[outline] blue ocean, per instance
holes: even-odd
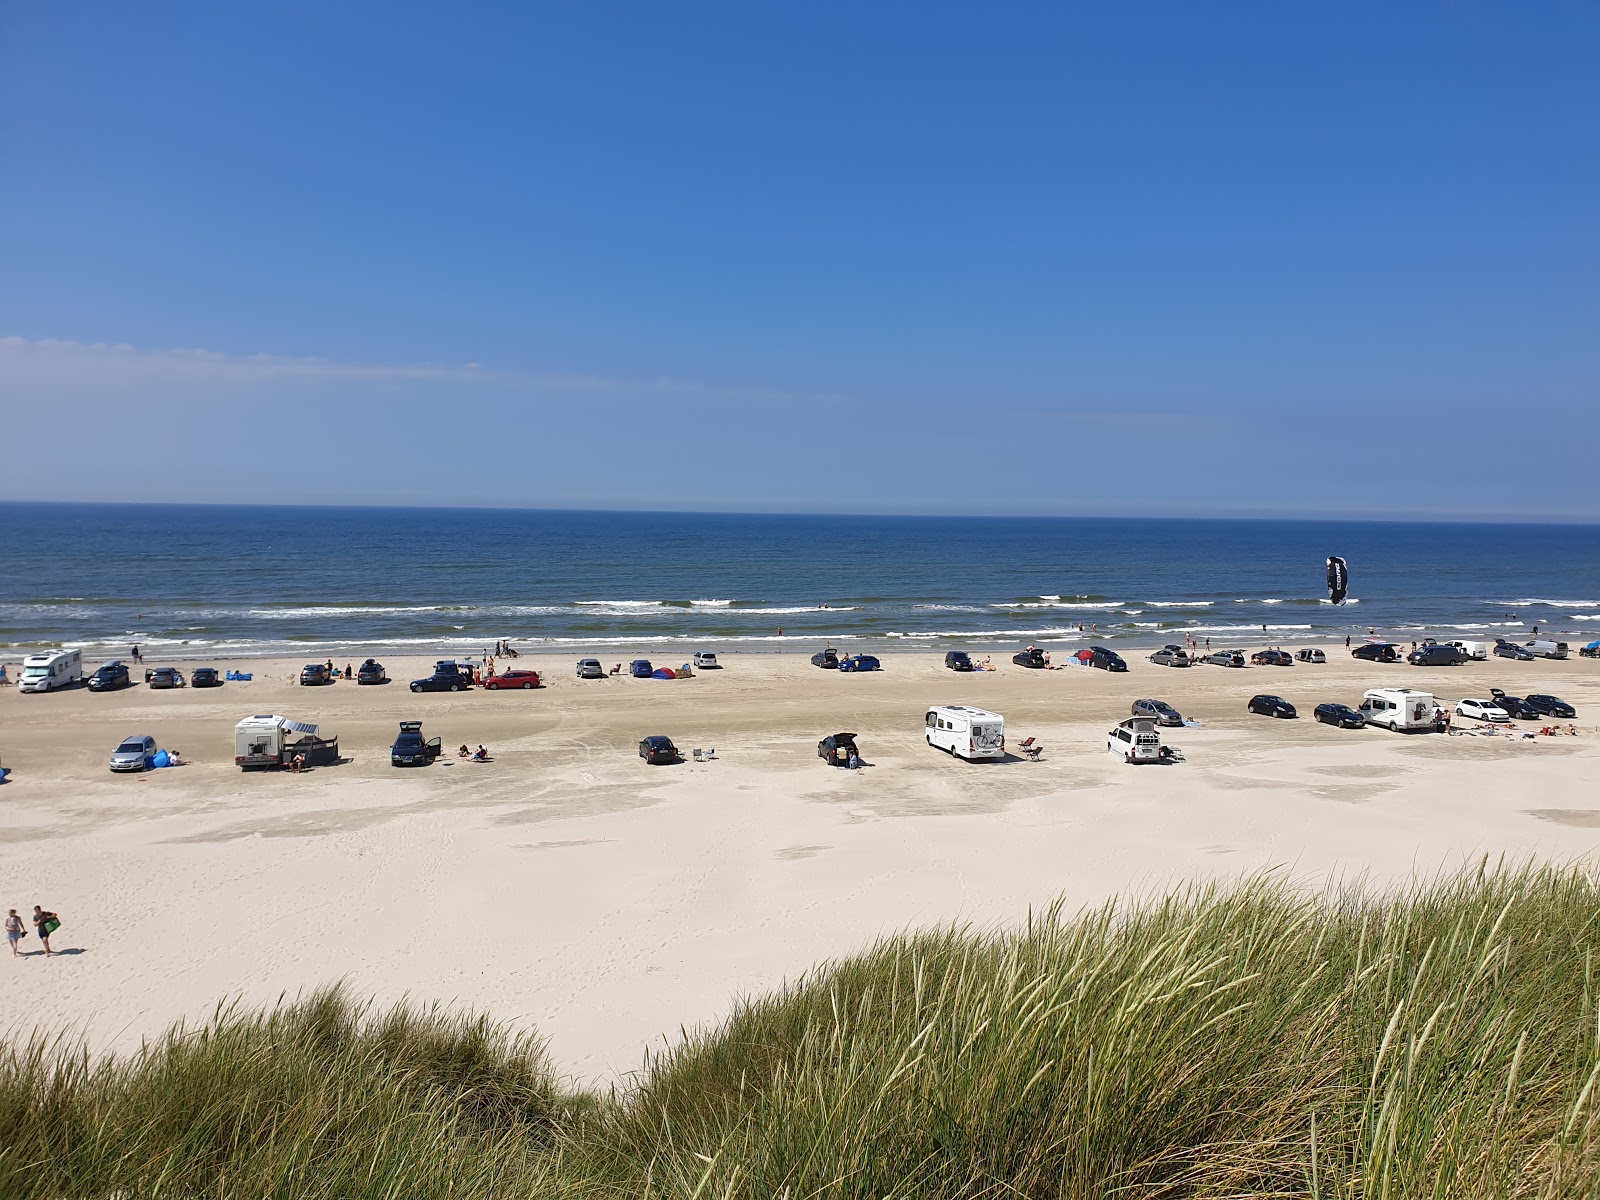
[[[35,504],[0,504],[0,650],[79,644],[95,654],[124,654],[133,643],[171,657],[469,651],[509,638],[525,650],[602,648],[768,650],[808,648],[825,640],[878,649],[906,646],[999,650],[1025,643],[1152,645],[1193,633],[1214,641],[1296,643],[1378,633],[1410,641],[1429,633],[1486,637],[1552,630],[1587,641],[1600,636],[1600,526],[1425,524],[1245,520],[937,518],[428,509]],[[1326,602],[1325,559],[1332,553],[1350,563],[1350,599],[1338,608]]]

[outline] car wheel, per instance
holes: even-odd
[[[486,690],[499,690],[499,684],[492,682],[486,685]],[[453,687],[452,690],[456,690]]]
[[[926,741],[929,746],[933,745],[931,735],[926,735]]]
[[[422,689],[420,685],[414,683],[410,686],[410,690],[415,693],[420,693]]]
[[[459,684],[452,683],[449,687],[449,691],[453,692],[457,692],[461,690]]]
[[[530,682],[525,682],[522,686],[522,690],[531,690],[534,685]]]

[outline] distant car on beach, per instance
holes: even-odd
[[[943,665],[948,669],[960,672],[969,672],[974,670],[974,665],[968,653],[961,650],[953,650],[946,653]]]
[[[1456,666],[1465,661],[1465,657],[1459,649],[1452,645],[1435,643],[1421,646],[1409,653],[1406,657],[1408,663],[1415,666]]]
[[[171,667],[162,667],[146,670],[146,682],[151,689],[167,689],[182,688],[186,686],[186,681],[181,671]]]
[[[119,660],[114,660],[104,664],[91,675],[86,683],[90,691],[104,691],[117,690],[131,685],[132,681],[127,666]]]
[[[1575,718],[1576,712],[1573,706],[1555,696],[1547,694],[1529,694],[1526,698],[1526,703],[1542,715],[1564,719]]]
[[[600,661],[593,658],[578,659],[576,670],[576,677],[580,679],[605,679],[605,671]]]
[[[194,667],[190,674],[189,685],[195,688],[202,688],[219,687],[223,685],[223,679],[215,668],[206,666]]]
[[[1128,668],[1126,663],[1117,652],[1102,646],[1090,647],[1091,657],[1089,661],[1089,666],[1111,672],[1126,672]]]
[[[664,765],[674,763],[681,759],[681,754],[670,739],[663,735],[652,735],[639,742],[639,756],[650,765]]]
[[[1503,708],[1492,701],[1473,698],[1462,698],[1455,706],[1455,714],[1463,718],[1489,722],[1504,723],[1510,719],[1510,714]]]
[[[1239,650],[1222,650],[1208,654],[1203,661],[1209,664],[1237,668],[1244,668],[1247,664],[1243,652]]]
[[[1511,642],[1501,640],[1496,643],[1493,652],[1495,656],[1518,661],[1533,661],[1534,655],[1531,650]]]
[[[1364,728],[1367,719],[1358,711],[1344,704],[1329,702],[1317,705],[1314,711],[1314,719],[1319,722],[1346,728]]]
[[[441,754],[442,738],[423,739],[421,721],[401,721],[399,735],[391,747],[391,765],[395,767],[428,765]]]
[[[837,665],[838,671],[847,673],[877,671],[881,669],[880,660],[875,656],[868,654],[858,654],[853,656],[847,655],[840,658]]]
[[[375,685],[388,683],[389,679],[386,670],[382,664],[370,658],[363,662],[356,672],[356,684],[361,685]]]
[[[1287,667],[1294,665],[1294,659],[1287,652],[1274,649],[1266,649],[1257,652],[1251,656],[1251,662],[1255,665]]]
[[[1297,714],[1295,707],[1283,698],[1268,694],[1258,694],[1250,699],[1247,705],[1248,711],[1260,715],[1266,715],[1277,718],[1295,718]]]
[[[1299,662],[1315,664],[1325,664],[1327,661],[1325,651],[1315,648],[1305,648],[1296,652],[1295,657]]]
[[[1049,664],[1047,655],[1039,648],[1030,646],[1014,655],[1012,660],[1014,664],[1030,669],[1045,669]]]
[[[473,685],[472,677],[457,669],[445,670],[442,663],[437,666],[434,674],[424,679],[412,681],[409,686],[411,692],[457,692],[470,689]]]
[[[540,677],[535,670],[512,670],[490,677],[484,681],[483,688],[490,691],[509,689],[529,690],[541,687]]]
[[[837,669],[839,665],[839,657],[835,648],[830,646],[811,656],[810,660],[813,666],[824,669]]]
[[[299,677],[299,683],[303,686],[313,686],[329,684],[333,682],[332,676],[326,665],[322,663],[309,663],[302,667]]]
[[[1512,720],[1535,720],[1544,715],[1524,698],[1507,695],[1502,689],[1491,689],[1491,701],[1493,705],[1505,711]]]
[[[114,772],[124,772],[143,771],[149,768],[158,748],[155,738],[149,735],[136,735],[125,738],[112,753],[109,760],[109,769]]]
[[[1391,643],[1367,643],[1353,648],[1351,652],[1352,657],[1360,660],[1390,663],[1399,661],[1401,656],[1398,647]]]
[[[823,759],[829,766],[847,766],[851,755],[855,753],[859,761],[859,753],[854,733],[844,732],[831,735],[819,741],[817,749],[818,757]]]
[[[1183,726],[1183,719],[1180,713],[1167,702],[1157,699],[1138,699],[1133,702],[1131,708],[1131,716],[1146,716],[1154,718],[1157,724],[1163,726]]]
[[[1180,646],[1173,644],[1169,644],[1150,655],[1148,660],[1153,664],[1174,667],[1187,667],[1193,664],[1193,660],[1187,650]]]
[[[653,667],[651,661],[647,659],[637,659],[631,661],[629,668],[630,676],[637,678],[650,678],[653,673]]]
[[[695,652],[692,657],[692,666],[697,669],[722,669],[715,652]]]

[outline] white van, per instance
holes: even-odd
[[[1437,728],[1440,706],[1432,694],[1408,688],[1380,688],[1366,690],[1359,710],[1368,724],[1406,732]]]
[[[1000,714],[962,705],[932,707],[925,714],[925,730],[927,743],[967,760],[1004,758],[1005,754],[1004,719]]]
[[[1526,647],[1537,657],[1553,659],[1564,659],[1568,657],[1568,646],[1566,642],[1540,638],[1525,643]]]
[[[1449,643],[1461,652],[1464,657],[1471,660],[1483,661],[1488,659],[1490,647],[1487,642],[1472,640],[1460,640]]]
[[[1161,759],[1161,746],[1155,718],[1146,716],[1136,716],[1123,721],[1107,733],[1107,752],[1122,756],[1126,763],[1155,762]]]
[[[22,692],[46,692],[66,687],[83,679],[82,658],[81,649],[73,648],[30,655],[25,658],[21,676],[18,681],[18,690]]]

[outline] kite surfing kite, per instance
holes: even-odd
[[[1348,589],[1348,568],[1344,558],[1330,555],[1327,560],[1326,580],[1329,593],[1329,599],[1332,604],[1339,605],[1344,602]]]

